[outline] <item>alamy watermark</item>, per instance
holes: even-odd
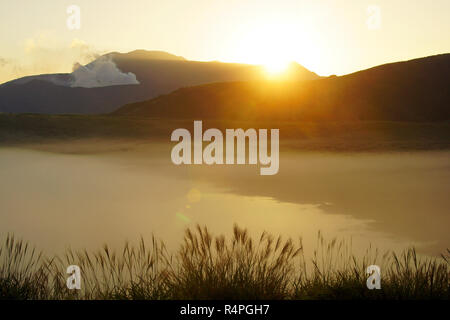
[[[382,21],[381,8],[377,5],[369,5],[367,8],[367,13],[368,17],[366,21],[367,26],[369,30],[376,30],[381,28]]]
[[[75,265],[71,265],[67,267],[66,273],[71,275],[67,278],[67,280],[66,284],[68,289],[72,290],[75,289],[80,290],[81,288],[81,271],[79,266]]]
[[[248,129],[245,131],[242,129],[226,129],[225,136],[225,142],[223,133],[218,129],[213,128],[207,129],[203,134],[202,121],[194,121],[193,154],[192,160],[192,143],[191,134],[189,130],[182,128],[177,129],[172,132],[171,140],[180,142],[174,146],[171,153],[172,162],[177,165],[186,164],[205,164],[209,165],[216,164],[246,164],[247,157],[246,152],[247,146],[246,142],[248,139],[248,164],[256,165],[259,161],[260,166],[260,175],[274,175],[278,173],[279,167],[279,129],[270,129],[270,156],[268,153],[268,129]],[[210,142],[204,149],[203,142]]]
[[[67,7],[66,12],[69,15],[66,21],[67,28],[70,30],[79,30],[81,27],[81,8],[77,5],[71,5]]]
[[[366,282],[367,288],[371,290],[376,289],[381,289],[381,271],[379,266],[375,265],[371,265],[367,267],[366,272],[369,276]]]

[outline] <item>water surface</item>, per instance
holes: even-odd
[[[0,233],[11,232],[33,243],[48,252],[61,252],[65,247],[97,249],[104,243],[119,247],[125,240],[136,240],[141,235],[148,239],[153,233],[173,249],[181,241],[184,229],[198,224],[207,225],[213,233],[230,234],[235,222],[256,235],[264,230],[285,236],[302,237],[306,249],[315,247],[319,229],[327,238],[352,238],[353,250],[362,252],[370,244],[381,249],[395,249],[413,245],[424,253],[437,254],[449,247],[450,239],[448,228],[450,224],[448,186],[450,179],[449,152],[351,153],[282,152],[280,156],[280,172],[274,176],[260,176],[257,166],[175,166],[170,163],[170,150],[165,146],[148,144],[97,152],[99,148],[88,148],[89,152],[68,152],[68,147],[58,146],[46,151],[21,148],[0,148]]]

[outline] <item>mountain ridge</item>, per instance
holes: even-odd
[[[74,78],[80,70],[76,70],[71,74],[45,74],[20,78],[0,85],[0,112],[19,113],[39,113],[62,114],[72,113],[77,114],[95,114],[111,112],[125,104],[150,99],[162,94],[166,94],[179,88],[215,82],[258,80],[264,78],[264,68],[260,66],[232,63],[191,61],[184,58],[160,51],[152,51],[136,50],[129,53],[109,53],[102,56],[83,67],[79,81]],[[300,66],[291,76],[295,79],[314,79],[319,78],[316,74]],[[119,75],[126,81],[108,81],[111,77],[115,80]],[[105,100],[103,106],[99,103],[101,99]],[[90,90],[79,90],[79,86]],[[88,87],[96,84],[98,87]]]
[[[318,79],[313,81],[272,83],[266,82],[226,83],[205,85],[179,89],[169,94],[149,100],[126,105],[114,112],[115,115],[159,117],[168,118],[191,118],[258,119],[284,119],[312,121],[321,120],[418,121],[450,120],[450,92],[447,87],[450,82],[450,54],[443,54],[382,65],[343,76]]]

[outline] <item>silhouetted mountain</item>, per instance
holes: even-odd
[[[128,53],[122,53],[114,52],[107,55],[111,55],[125,59],[137,60],[141,59],[142,60],[169,60],[186,61],[185,57],[178,56],[162,51],[135,50]]]
[[[253,81],[229,83],[217,83],[179,89],[171,93],[147,101],[126,105],[114,113],[119,115],[200,119],[211,118],[240,119],[345,120],[431,121],[450,120],[450,53],[407,61],[387,64],[339,77],[335,76],[312,81],[294,82],[269,82]]]
[[[259,80],[265,77],[263,68],[259,66],[229,63],[188,61],[181,57],[160,51],[154,51],[136,50],[126,54],[118,53],[109,53],[84,66],[78,66],[74,72],[69,74],[53,74],[25,77],[8,82],[0,86],[0,112],[21,113],[27,112],[60,114],[69,113],[89,113],[93,114],[110,112],[127,103],[149,99],[172,91],[182,87],[197,85],[214,82],[237,81]],[[317,75],[298,65],[295,71],[289,75],[290,79],[301,80],[318,78]]]
[[[81,114],[89,114],[108,113],[115,109],[118,105],[125,104],[131,101],[137,101],[142,98],[141,92],[135,86],[114,86],[95,88],[88,88],[60,86],[44,80],[33,80],[21,85],[13,85],[0,87],[0,112],[19,113],[68,114],[66,113]]]

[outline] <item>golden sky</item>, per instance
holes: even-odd
[[[277,70],[289,61],[295,61],[320,75],[344,74],[385,63],[442,53],[450,52],[450,0],[444,0],[308,0],[274,0],[270,1],[258,0],[157,0],[43,0],[39,1],[21,0],[1,0],[0,5],[0,83],[25,75],[52,72],[70,72],[74,62],[87,63],[98,54],[114,51],[126,52],[138,49],[163,50],[192,60],[238,62],[262,64]],[[67,9],[71,4],[80,7],[80,29],[71,30],[67,26]]]

